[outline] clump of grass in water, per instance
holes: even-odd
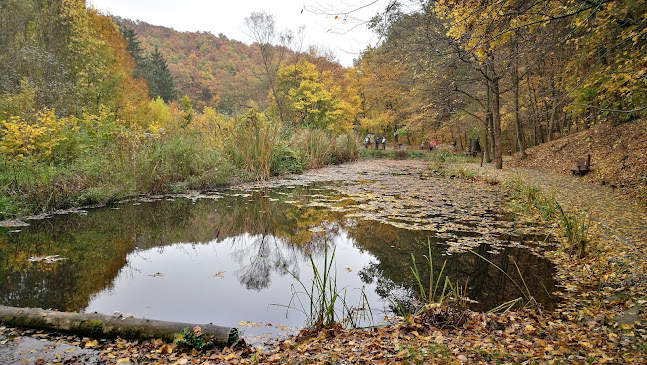
[[[466,179],[474,179],[478,174],[478,172],[467,167],[461,166],[456,166],[457,164],[473,162],[476,162],[477,159],[471,156],[465,156],[453,152],[447,147],[442,146],[428,154],[427,160],[429,161],[429,168],[433,171],[438,173],[444,177],[458,177]]]
[[[558,224],[562,229],[564,241],[564,248],[569,250],[569,254],[575,254],[580,257],[585,256],[588,250],[589,242],[588,229],[590,225],[588,221],[584,217],[566,212],[553,195],[547,196],[536,187],[525,183],[519,175],[506,181],[504,185],[510,193],[513,199],[519,200],[525,204],[535,208],[544,220]]]
[[[424,278],[421,276],[417,266],[415,256],[411,253],[412,264],[410,268],[419,290],[419,300],[423,305],[417,307],[413,305],[405,307],[397,298],[388,298],[394,308],[398,313],[407,323],[411,323],[413,318],[427,312],[431,309],[444,307],[450,315],[451,321],[458,323],[462,322],[467,305],[470,300],[467,296],[467,283],[463,286],[457,284],[453,285],[448,275],[443,278],[443,273],[446,266],[447,260],[445,260],[438,274],[434,274],[433,259],[431,248],[431,244],[428,240],[428,255],[423,255],[429,268],[429,275],[428,282],[423,282]]]
[[[372,323],[372,312],[363,288],[361,290],[359,303],[357,307],[350,307],[346,300],[346,288],[338,288],[334,259],[336,249],[329,255],[328,243],[325,243],[323,268],[317,266],[311,254],[309,256],[314,276],[309,286],[304,283],[292,272],[285,270],[300,284],[302,292],[293,288],[293,293],[289,303],[285,308],[298,310],[306,315],[306,327],[321,328],[329,328],[338,323],[345,327],[354,328],[359,328],[361,323]],[[302,300],[304,295],[308,300]],[[299,307],[294,306],[298,303]]]
[[[420,301],[425,304],[415,310],[412,305],[407,308],[396,298],[388,298],[396,312],[410,324],[413,318],[433,309],[439,308],[445,311],[446,316],[451,322],[460,323],[465,319],[465,315],[468,305],[471,301],[467,294],[468,282],[461,286],[457,283],[453,285],[449,277],[445,276],[443,281],[443,274],[447,261],[445,260],[438,274],[434,274],[433,262],[430,242],[428,242],[428,256],[423,256],[429,267],[429,274],[428,283],[424,283],[417,266],[415,256],[411,253],[412,261],[411,270],[419,290]],[[518,305],[536,305],[537,303],[525,282],[517,263],[515,266],[521,280],[522,286],[499,266],[476,252],[469,250],[473,254],[489,263],[503,273],[519,290],[522,296],[499,305],[487,312],[506,312]]]
[[[589,224],[585,218],[579,216],[566,213],[558,203],[555,203],[559,213],[559,221],[563,231],[563,234],[570,252],[570,254],[576,254],[580,257],[585,256],[587,251],[589,238],[588,237],[588,230]]]

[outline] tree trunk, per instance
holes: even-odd
[[[519,102],[520,96],[519,89],[519,77],[518,73],[519,63],[518,50],[518,46],[515,45],[515,50],[513,70],[512,79],[513,77],[514,97],[515,128],[516,134],[516,145],[521,153],[520,159],[526,159],[527,157],[526,152],[524,147],[523,134],[520,117]]]
[[[556,93],[555,88],[554,78],[551,78],[551,94],[553,101],[552,100],[552,105],[550,117],[548,124],[546,139],[548,143],[549,142],[551,141],[555,126],[555,119],[557,107],[557,97]]]
[[[492,160],[490,160],[489,152],[488,149],[489,151],[488,145],[489,147],[488,138],[488,131],[486,130],[484,134],[483,145],[483,157],[487,163],[488,162]]]
[[[180,333],[185,328],[192,329],[196,324],[132,318],[127,318],[111,316],[94,313],[76,313],[49,311],[36,308],[20,308],[4,306],[0,306],[0,322],[13,326],[36,329],[62,332],[85,336],[101,338],[154,339],[159,338],[171,343],[176,333]],[[237,328],[224,327],[208,324],[201,324],[200,328],[204,334],[212,338],[213,343],[220,347],[226,347],[236,343],[239,339],[239,334]]]
[[[491,84],[489,80],[487,82],[487,95],[486,118],[486,127],[485,150],[487,151],[485,155],[485,159],[487,163],[491,163],[494,149],[492,134],[492,105],[491,88]]]
[[[492,99],[493,103],[492,108],[492,120],[494,136],[494,155],[495,165],[496,169],[502,169],[502,151],[501,130],[500,107],[500,100],[499,79],[495,77],[492,81]]]

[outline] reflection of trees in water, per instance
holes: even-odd
[[[469,252],[444,256],[446,246],[436,241],[430,232],[418,232],[402,230],[395,227],[374,222],[360,222],[356,228],[348,233],[356,239],[358,247],[367,250],[377,258],[377,262],[372,263],[363,269],[359,274],[364,282],[373,282],[377,285],[376,292],[383,298],[395,297],[404,303],[409,302],[414,294],[410,288],[418,288],[410,269],[412,264],[411,253],[415,256],[419,272],[423,280],[428,280],[430,273],[424,257],[428,255],[427,240],[431,243],[432,256],[435,276],[439,273],[445,260],[448,260],[443,275],[448,276],[453,283],[463,285],[468,282],[468,297],[479,302],[472,308],[478,310],[488,310],[510,300],[525,296],[524,282],[537,301],[549,308],[554,307],[554,300],[546,293],[547,288],[554,288],[553,266],[549,261],[533,255],[529,250],[504,246],[497,254],[490,253],[491,246],[484,244],[477,247],[475,251],[502,269],[517,282],[519,287],[501,271],[485,260]],[[514,262],[518,263],[523,280],[519,277]]]
[[[236,272],[239,281],[249,289],[259,290],[269,287],[272,273],[282,276],[290,273],[299,279],[302,270],[300,263],[309,263],[308,256],[323,252],[325,244],[329,246],[335,241],[335,234],[333,230],[326,230],[326,234],[318,233],[313,235],[310,245],[296,246],[285,240],[278,238],[271,234],[251,236],[247,234],[238,236],[233,239],[232,244],[238,247],[232,253],[232,258],[241,266]],[[304,248],[310,248],[306,252]]]
[[[244,197],[223,194],[218,200],[204,199],[193,202],[187,199],[165,202],[142,203],[139,207],[128,203],[118,205],[119,210],[101,209],[90,211],[87,216],[70,215],[34,222],[20,233],[0,236],[0,301],[4,304],[54,308],[62,310],[80,310],[86,307],[89,299],[93,294],[109,287],[120,270],[139,270],[127,265],[127,256],[140,250],[155,248],[161,252],[165,246],[180,242],[198,243],[214,241],[233,245],[232,259],[241,267],[235,272],[238,280],[249,289],[260,290],[269,286],[272,275],[301,274],[305,268],[299,266],[299,262],[309,262],[308,255],[321,256],[326,245],[330,245],[345,232],[356,241],[356,246],[371,253],[378,260],[358,272],[363,282],[376,282],[378,294],[383,297],[395,294],[403,298],[410,296],[415,285],[410,270],[412,252],[422,263],[422,255],[427,255],[427,241],[430,236],[436,273],[443,263],[445,247],[436,241],[431,232],[407,231],[373,221],[346,220],[341,213],[310,205],[314,199],[309,188],[299,187],[284,195],[277,191],[258,191]],[[482,259],[470,254],[449,256],[446,272],[454,282],[469,280],[470,296],[480,301],[485,308],[519,296],[518,289],[500,272]],[[483,245],[477,251],[503,268],[514,277],[518,277],[512,259],[516,260],[524,278],[534,295],[546,294],[540,283],[544,280],[547,288],[552,288],[551,266],[525,250],[507,248],[497,255],[489,254],[487,246]],[[56,254],[69,259],[48,267],[27,262],[28,256],[43,256]],[[425,265],[419,265],[422,276],[429,275]],[[293,200],[297,203],[285,203],[280,200]]]
[[[222,229],[218,240],[222,242],[226,240],[233,246],[232,259],[240,265],[235,275],[247,289],[260,290],[270,286],[271,274],[286,275],[288,271],[298,278],[301,272],[300,262],[308,262],[308,254],[318,255],[324,251],[324,247],[334,241],[341,231],[341,225],[328,223],[331,219],[330,212],[323,209],[307,206],[310,200],[309,191],[304,188],[298,188],[291,192],[290,199],[298,200],[300,204],[288,204],[271,201],[269,190],[252,192],[250,197],[239,199],[223,199],[227,204],[226,214],[220,214],[212,221]]]
[[[454,271],[459,278],[467,278],[461,282],[468,280],[469,288],[469,295],[480,302],[474,308],[480,310],[488,310],[507,301],[521,297],[528,300],[528,293],[537,301],[549,309],[554,308],[555,300],[546,292],[556,284],[552,276],[554,269],[552,264],[546,260],[535,255],[527,249],[512,247],[505,247],[495,254],[491,252],[491,247],[484,244],[473,250],[483,257],[483,259],[470,253],[458,255],[448,262],[455,267]],[[500,269],[494,267],[492,263],[496,264]]]
[[[241,283],[249,289],[260,290],[269,286],[272,272],[282,275],[286,274],[285,270],[288,270],[298,275],[299,271],[297,253],[293,246],[285,244],[272,235],[258,235],[254,236],[242,235],[236,239],[243,242],[238,245],[238,249],[232,253],[233,259],[240,264],[240,269],[236,270],[236,275]]]
[[[82,235],[67,234],[58,236],[50,231],[32,232],[28,226],[22,233],[11,235],[9,240],[0,239],[0,303],[13,306],[26,306],[67,310],[79,310],[86,307],[91,294],[110,286],[114,277],[125,264],[128,252],[133,245],[116,237],[109,247],[103,247],[104,239]],[[67,259],[50,264],[43,262],[28,262],[30,256],[48,256],[57,255]]]

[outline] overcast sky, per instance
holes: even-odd
[[[216,35],[222,33],[226,36],[249,44],[253,39],[245,33],[244,20],[252,11],[264,11],[275,16],[277,30],[290,29],[296,31],[301,25],[306,27],[306,36],[304,51],[310,45],[316,45],[333,51],[344,66],[351,66],[352,62],[367,45],[376,43],[377,39],[373,33],[360,23],[383,11],[388,0],[236,0],[87,0],[89,4],[103,13],[173,28],[180,31],[208,31]],[[322,14],[340,11],[347,11],[364,6],[363,8],[353,13],[352,17],[335,19],[332,15]]]

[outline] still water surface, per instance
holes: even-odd
[[[395,297],[404,302],[411,298],[416,287],[410,269],[412,252],[421,264],[431,242],[436,273],[447,259],[445,272],[453,282],[468,283],[473,309],[486,310],[521,295],[517,286],[490,264],[470,253],[446,255],[447,246],[436,232],[404,229],[380,221],[357,218],[352,209],[338,209],[351,199],[321,184],[316,186],[287,187],[252,191],[223,191],[191,199],[178,197],[138,202],[128,202],[85,212],[32,221],[28,227],[2,229],[0,233],[0,303],[5,305],[49,308],[110,314],[117,312],[144,318],[245,327],[245,334],[251,337],[269,333],[275,335],[303,326],[305,318],[298,310],[286,310],[289,304],[301,310],[300,300],[307,307],[307,297],[294,292],[304,291],[295,277],[308,287],[313,276],[310,255],[319,267],[323,266],[325,248],[334,249],[337,287],[345,290],[347,304],[359,306],[362,289],[369,301],[375,323],[380,323],[385,315],[391,315],[389,298]],[[533,296],[547,308],[555,306],[549,294],[554,288],[552,265],[520,246],[531,237],[517,237],[518,242],[493,248],[481,243],[473,249],[517,278],[516,261]],[[65,259],[49,263],[32,259],[51,255]],[[464,230],[456,234],[466,237],[479,235]],[[419,264],[423,278],[429,271]]]

